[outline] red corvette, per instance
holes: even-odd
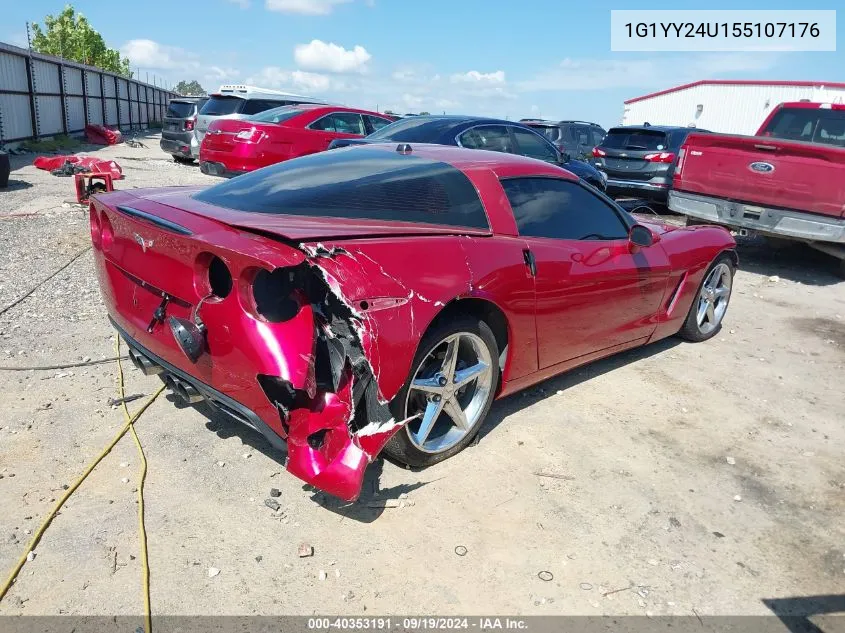
[[[361,138],[393,122],[396,118],[374,112],[339,106],[303,104],[276,108],[255,115],[246,120],[221,119],[211,123],[200,147],[200,167],[203,172],[218,175],[243,173],[293,158],[323,151],[336,139]]]
[[[674,227],[634,217],[560,167],[520,156],[442,146],[396,144],[353,147],[291,160],[206,188],[135,189],[99,195],[89,208],[98,277],[110,318],[129,346],[134,364],[147,374],[158,374],[189,403],[203,400],[262,433],[273,445],[287,450],[287,471],[347,501],[358,497],[365,468],[381,451],[411,466],[424,467],[456,454],[473,440],[494,400],[584,363],[676,334],[690,341],[704,341],[718,332],[728,306],[737,258],[730,232],[715,226]]]

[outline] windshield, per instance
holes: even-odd
[[[191,102],[177,101],[171,101],[168,105],[165,116],[173,118],[188,118],[192,116],[194,112],[195,103]]]
[[[284,107],[275,108],[258,113],[249,117],[250,121],[269,123],[280,123],[303,113],[301,109],[288,106],[282,106]]]
[[[286,161],[246,174],[211,187],[194,195],[198,201],[235,210],[254,213],[396,221],[479,228],[488,228],[487,216],[475,188],[463,172],[445,163],[389,151],[353,147],[329,152],[324,152]]]
[[[368,139],[385,141],[431,143],[437,143],[445,133],[449,132],[457,125],[456,121],[451,119],[435,118],[412,117],[394,122],[369,135]]]
[[[241,98],[229,96],[212,96],[201,109],[200,114],[218,116],[227,115],[237,113],[242,109],[244,102]]]
[[[761,135],[784,139],[826,144],[845,148],[845,110],[798,108],[783,108],[776,113],[766,127]]]
[[[601,147],[610,149],[627,150],[636,150],[649,151],[662,150],[668,148],[668,140],[665,132],[644,130],[630,130],[622,128],[616,128],[610,130],[601,143]]]

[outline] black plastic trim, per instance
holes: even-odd
[[[191,230],[181,225],[159,217],[153,214],[142,211],[123,205],[118,205],[115,208],[122,213],[151,223],[163,229],[182,235],[194,235]]]

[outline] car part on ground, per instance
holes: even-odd
[[[193,157],[191,150],[197,118],[199,111],[208,99],[208,97],[176,97],[169,101],[162,124],[162,129],[160,143],[160,148],[167,153],[171,154],[176,162],[193,162]]]
[[[102,125],[89,124],[85,126],[85,134],[87,142],[100,145],[112,145],[122,143],[122,134],[120,130],[111,129]]]
[[[607,192],[614,196],[631,196],[640,197],[665,205],[675,170],[681,145],[689,133],[696,131],[700,133],[705,131],[679,127],[650,126],[629,126],[610,128],[602,142],[592,150],[596,166],[607,175]]]
[[[280,163],[203,190],[180,188],[120,191],[95,197],[89,211],[95,266],[110,319],[131,348],[132,361],[145,373],[157,374],[186,402],[204,401],[262,433],[273,446],[287,447],[287,471],[345,501],[358,498],[365,468],[389,442],[388,453],[410,464],[425,465],[452,455],[473,440],[492,401],[586,362],[679,333],[710,263],[725,254],[735,262],[731,235],[721,227],[672,227],[631,216],[606,197],[557,166],[509,154],[400,143],[324,152]]]
[[[122,169],[116,161],[101,159],[94,156],[80,155],[52,155],[50,156],[39,156],[34,159],[33,164],[36,168],[49,171],[55,175],[70,176],[80,173],[109,173],[113,179],[122,179]]]
[[[219,90],[211,94],[200,110],[193,129],[194,141],[191,145],[192,157],[199,160],[200,146],[209,126],[213,121],[221,119],[244,119],[267,110],[281,106],[307,103],[318,104],[327,104],[323,100],[285,92],[244,85],[222,85]]]
[[[0,188],[5,188],[8,186],[9,178],[11,170],[10,161],[8,153],[4,151],[0,151]]]
[[[697,220],[730,227],[745,235],[757,233],[766,236],[786,238],[805,243],[838,259],[839,273],[845,276],[845,119],[845,105],[798,102],[780,104],[767,117],[755,136],[690,134],[680,152],[680,157],[668,203],[671,210]]]
[[[215,121],[210,124],[200,146],[200,165],[203,172],[220,176],[240,174],[290,159],[326,150],[333,140],[361,138],[393,122],[393,118],[373,112],[340,106],[329,106],[310,104],[301,104],[270,109],[242,120],[238,119],[224,119]]]

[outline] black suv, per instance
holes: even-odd
[[[689,133],[696,132],[708,132],[700,129],[685,127],[655,126],[647,125],[627,126],[611,128],[603,140],[593,151],[595,166],[607,174],[607,192],[612,196],[644,198],[662,204],[666,203],[677,163],[679,149]]]
[[[575,159],[592,162],[592,149],[601,142],[606,132],[602,127],[595,123],[580,121],[553,121],[537,119],[523,119],[519,122],[526,125],[543,135],[557,147],[560,151],[568,154]]]
[[[163,122],[160,146],[163,151],[171,154],[176,161],[193,162],[191,146],[194,141],[194,129],[199,111],[208,99],[208,97],[176,97],[169,101]]]

